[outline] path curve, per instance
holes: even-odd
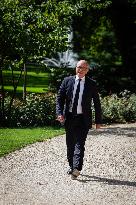
[[[43,142],[39,142],[12,153],[4,157],[0,158],[0,205],[136,205],[136,123],[131,124],[119,124],[106,127],[98,131],[91,129],[87,138],[84,162],[84,166],[81,174],[77,180],[71,180],[71,177],[66,174],[67,168],[66,153],[65,136],[60,136]]]

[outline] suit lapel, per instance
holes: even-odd
[[[71,85],[74,86],[76,76],[72,76],[71,81]]]
[[[73,96],[73,92],[75,81],[75,76],[72,76],[71,80],[70,81],[70,87],[71,99],[72,101]]]

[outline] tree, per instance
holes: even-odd
[[[68,43],[67,34],[69,31],[69,27],[71,23],[71,16],[77,13],[77,8],[73,5],[67,1],[47,0],[48,1],[26,0],[28,1],[20,0],[2,0],[0,3],[0,18],[1,22],[0,31],[0,45],[1,49],[0,54],[0,68],[1,90],[1,117],[3,118],[5,117],[4,110],[4,99],[5,97],[3,80],[2,71],[5,68],[3,67],[9,65],[13,72],[14,68],[12,65],[16,62],[25,66],[26,62],[32,60],[40,58],[43,56],[50,56],[54,53],[61,51],[66,50]],[[14,90],[13,95],[15,97],[16,86],[13,81]]]
[[[125,80],[125,88],[135,92],[136,80],[135,58],[136,54],[136,22],[136,1],[134,0],[119,0],[117,1],[113,1],[112,6],[110,11],[111,15],[110,16],[112,23],[114,27],[115,34],[117,38],[117,46],[121,53],[122,59],[123,68]]]
[[[106,94],[109,93],[109,88],[112,87],[112,92],[119,92],[125,89],[135,92],[136,78],[135,60],[136,52],[136,25],[135,23],[136,19],[135,15],[136,11],[136,1],[130,0],[121,0],[117,1],[113,0],[109,5],[105,7],[101,7],[91,6],[88,10],[84,8],[83,15],[79,18],[75,17],[73,25],[74,31],[74,47],[76,52],[78,52],[79,56],[83,57],[93,63],[90,65],[98,69],[94,70],[90,73],[94,75],[103,86],[99,86],[106,91]],[[81,30],[81,25],[84,27]]]

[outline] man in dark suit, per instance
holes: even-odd
[[[95,117],[96,129],[100,129],[101,119],[101,106],[98,92],[97,90],[95,81],[94,81],[86,76],[89,69],[89,64],[85,60],[81,60],[77,63],[76,70],[76,76],[70,76],[65,78],[62,83],[58,92],[56,103],[56,108],[57,120],[61,123],[65,123],[66,136],[67,154],[67,158],[69,163],[70,169],[68,170],[68,174],[72,174],[72,179],[76,179],[79,175],[81,170],[82,170],[86,138],[89,130],[92,126],[92,100],[93,100],[95,111]]]

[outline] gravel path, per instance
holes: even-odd
[[[60,136],[44,142],[36,143],[13,153],[12,153],[5,157],[0,158],[0,205],[136,205],[136,151],[136,123],[131,124],[122,124],[114,125],[101,129],[98,131],[91,129],[86,142],[86,148],[84,162],[84,166],[81,174],[77,180],[71,180],[71,177],[66,174],[67,169],[65,136]]]

